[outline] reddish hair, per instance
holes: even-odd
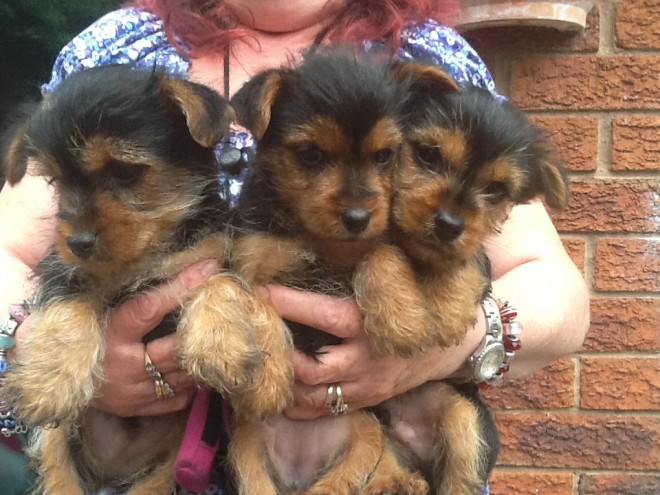
[[[424,20],[429,18],[448,23],[457,9],[457,0],[348,0],[325,35],[325,40],[341,42],[353,42],[363,40],[383,40],[390,49],[394,49],[398,46],[401,33],[407,23]],[[177,50],[193,58],[211,52],[217,52],[225,49],[234,40],[247,36],[247,30],[236,28],[235,16],[230,8],[221,0],[132,0],[129,5],[141,7],[153,12],[163,20],[167,35]],[[181,41],[187,48],[183,47],[177,40]]]

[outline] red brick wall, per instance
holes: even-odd
[[[554,217],[569,252],[584,274],[591,290],[592,325],[581,351],[526,379],[488,393],[486,398],[496,411],[503,446],[493,483],[494,494],[621,495],[660,495],[660,4],[660,0],[600,0],[589,16],[585,32],[565,33],[542,28],[501,28],[464,33],[493,70],[500,91],[529,112],[537,122],[550,129],[563,154],[571,174],[572,198],[568,212]]]

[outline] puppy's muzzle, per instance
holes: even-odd
[[[341,219],[343,225],[350,233],[357,234],[365,230],[370,222],[371,216],[370,212],[366,208],[357,207],[355,208],[350,208],[343,213]]]
[[[463,219],[444,210],[439,210],[434,214],[433,221],[434,233],[440,240],[447,241],[451,241],[456,239],[463,233],[465,226]]]
[[[82,231],[67,237],[66,241],[68,246],[74,255],[82,259],[86,259],[90,257],[96,244],[97,238],[97,234],[87,231]]]

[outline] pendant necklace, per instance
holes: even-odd
[[[250,147],[239,149],[232,144],[228,136],[222,143],[222,150],[218,157],[219,166],[231,176],[237,176],[252,158],[253,152]],[[228,44],[225,49],[223,60],[223,90],[225,99],[230,100],[230,48]],[[308,54],[314,54],[329,31],[329,27],[326,27],[317,34],[308,50]]]
[[[248,148],[240,149],[236,148],[231,142],[228,136],[223,142],[222,150],[218,157],[218,162],[222,169],[226,171],[229,175],[234,176],[238,175],[251,157],[251,153]],[[230,50],[228,45],[225,50],[223,64],[223,89],[225,100],[230,101]]]

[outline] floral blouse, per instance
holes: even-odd
[[[139,68],[151,69],[155,66],[161,67],[172,75],[186,78],[191,62],[173,47],[167,36],[161,19],[150,12],[133,8],[123,8],[109,13],[95,22],[66,45],[56,58],[50,81],[42,85],[42,95],[50,92],[63,80],[73,73],[101,65],[124,63],[134,64]],[[396,55],[401,60],[422,59],[430,63],[435,63],[446,71],[461,85],[475,85],[489,90],[498,98],[493,80],[484,62],[469,44],[455,31],[432,20],[410,26],[402,32],[401,45]],[[233,205],[237,200],[246,172],[244,167],[227,171],[220,170],[219,177],[226,197]],[[247,131],[235,129],[231,131],[228,142],[218,144],[218,156],[228,146],[241,150],[245,157],[251,155],[255,145],[253,137]],[[217,478],[204,493],[208,495],[220,495],[224,493],[220,482]],[[377,50],[382,44],[365,40],[363,44],[365,51]],[[117,492],[105,489],[100,495],[110,495]],[[485,486],[482,495],[490,493]]]

